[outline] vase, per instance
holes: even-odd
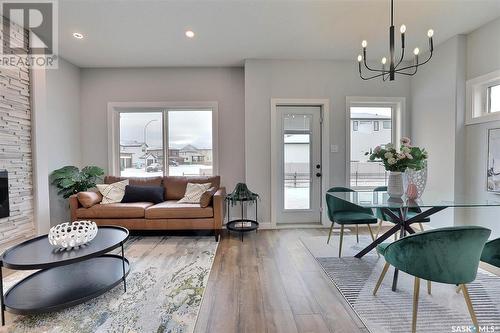
[[[401,172],[393,171],[389,171],[388,179],[387,192],[390,198],[401,198],[405,192],[404,188],[403,173]]]
[[[426,162],[421,170],[417,170],[408,168],[405,173],[405,176],[407,184],[407,197],[412,199],[416,199],[421,197],[425,189],[427,180],[427,165]]]

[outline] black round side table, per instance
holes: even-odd
[[[226,196],[228,217],[228,221],[226,224],[226,229],[229,231],[239,232],[242,243],[243,241],[243,234],[254,230],[257,232],[259,225],[257,221],[258,208],[257,203],[259,196],[251,191],[247,188],[246,184],[238,183],[234,191]],[[230,207],[236,203],[240,203],[241,209],[241,218],[231,220]],[[244,207],[252,204],[256,205],[255,206],[255,219],[249,219],[245,213]]]

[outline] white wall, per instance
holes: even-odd
[[[471,199],[482,200],[491,200],[500,201],[500,196],[486,191],[487,151],[487,145],[488,141],[487,134],[489,128],[500,128],[500,121],[486,123],[470,125],[466,126],[465,131],[466,142],[464,151],[467,158],[466,169],[466,176],[465,181],[468,195]],[[467,79],[471,79],[488,73],[500,69],[500,18],[470,33],[467,37]],[[471,210],[468,217],[471,224],[477,224],[488,227],[492,229],[492,237],[500,237],[500,226],[498,222],[498,217],[500,213],[500,208],[496,207],[494,208],[484,208]]]
[[[346,177],[345,149],[346,131],[346,108],[345,104],[346,96],[371,96],[406,97],[408,107],[410,86],[408,78],[399,78],[395,82],[363,81],[358,77],[356,64],[351,61],[309,61],[275,60],[246,60],[245,65],[245,164],[246,182],[251,190],[260,194],[262,201],[259,205],[259,217],[262,222],[270,222],[271,216],[270,202],[271,188],[271,130],[270,126],[271,116],[271,98],[297,98],[330,99],[330,142],[322,143],[328,146],[333,143],[339,146],[339,152],[330,155],[330,185],[344,185]]]
[[[464,77],[458,72],[465,72],[465,36],[456,36],[436,47],[433,57],[429,63],[419,68],[418,73],[411,78],[411,94],[412,98],[411,117],[411,130],[413,143],[426,148],[429,152],[428,167],[428,177],[426,192],[431,193],[438,193],[442,196],[442,200],[453,200],[460,195],[459,190],[461,186],[456,184],[463,181],[463,154],[462,147],[456,144],[462,140],[464,107],[461,99],[465,98]],[[455,221],[454,210],[448,209],[432,217],[432,227],[447,226],[453,225]]]
[[[46,123],[49,128],[46,132],[47,154],[47,168],[49,173],[61,167],[68,165],[73,165],[80,167],[81,162],[80,137],[80,69],[74,65],[59,57],[59,69],[48,69],[46,72],[46,90],[47,116]],[[51,225],[69,221],[68,201],[57,195],[57,190],[53,185],[49,185],[49,192],[50,214]]]
[[[107,135],[107,102],[150,102],[203,101],[217,101],[219,106],[218,110],[219,124],[219,171],[223,183],[230,191],[237,182],[244,181],[244,86],[244,73],[242,68],[150,68],[106,69],[81,69],[81,112],[80,116],[82,152],[82,165],[97,165],[107,169],[108,154]]]

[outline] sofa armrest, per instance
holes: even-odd
[[[69,201],[71,217],[71,222],[75,221],[77,220],[76,215],[76,211],[80,206],[80,204],[77,197],[77,194],[74,194],[69,197]]]
[[[225,203],[226,191],[225,187],[220,187],[214,195],[213,198],[214,220],[214,229],[221,229],[224,222],[225,214]]]

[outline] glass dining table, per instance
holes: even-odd
[[[363,190],[354,192],[327,192],[327,195],[331,195],[350,203],[361,207],[375,209],[380,209],[384,215],[389,217],[394,224],[391,228],[377,238],[354,256],[357,258],[361,258],[374,249],[379,244],[385,241],[392,235],[399,232],[400,237],[415,233],[412,224],[417,223],[447,208],[486,207],[491,207],[500,206],[500,200],[484,200],[455,195],[453,199],[447,200],[446,195],[430,191],[424,192],[420,199],[412,200],[405,197],[399,198],[391,198],[386,191],[367,191]],[[396,269],[393,282],[393,290],[396,289],[398,273]],[[410,210],[413,214],[407,214]]]

